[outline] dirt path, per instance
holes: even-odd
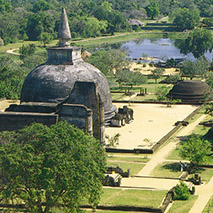
[[[191,134],[193,130],[207,115],[203,115],[200,117],[194,122],[190,124],[186,127],[183,127],[177,134],[175,138],[171,142],[164,146],[157,152],[152,155],[150,160],[137,175],[138,176],[143,176],[141,177],[137,177],[123,178],[122,181],[121,186],[126,187],[141,187],[158,190],[169,190],[174,186],[180,181],[177,179],[169,179],[157,178],[159,179],[148,177],[152,171],[157,165],[162,163],[167,160],[165,159],[166,157],[169,153],[170,152],[175,149],[180,140],[180,136],[186,136]]]
[[[159,164],[163,163],[165,161],[165,157],[169,154],[168,153],[175,149],[177,144],[180,142],[179,137],[182,136],[186,136],[190,134],[191,134],[192,130],[208,115],[203,115],[200,117],[194,122],[190,124],[186,127],[182,128],[177,134],[173,141],[172,141],[163,147],[155,154],[153,156],[151,159],[143,168],[137,175],[140,176],[149,176],[152,170]]]
[[[15,55],[19,56],[20,54],[13,51],[19,50],[19,48],[14,48],[16,49],[12,49],[5,51],[9,54]]]
[[[201,213],[204,209],[209,200],[213,194],[213,176],[208,183],[208,184],[197,186],[196,187],[195,194],[198,195],[198,199],[195,202],[189,213]]]

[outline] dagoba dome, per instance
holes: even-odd
[[[59,31],[58,35],[59,39],[59,47],[47,48],[48,55],[48,59],[46,63],[37,67],[28,74],[23,85],[21,93],[21,102],[43,102],[60,103],[64,103],[73,104],[73,97],[70,99],[70,95],[74,87],[76,81],[81,82],[94,82],[97,87],[99,96],[104,105],[104,112],[105,122],[109,121],[115,114],[117,108],[112,104],[110,92],[107,80],[106,79],[102,72],[92,65],[87,63],[82,60],[81,55],[81,48],[77,47],[72,47],[67,43],[71,36],[68,23],[66,13],[64,8],[62,11],[61,21],[59,27]]]
[[[196,80],[183,80],[185,81],[181,81],[174,85],[174,86],[170,91],[168,95],[168,97],[169,97],[173,99],[181,99],[183,103],[201,103],[205,101],[205,96],[209,94],[211,94],[211,89],[208,84],[207,84],[204,82]]]

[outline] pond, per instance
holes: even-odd
[[[172,58],[176,59],[180,59],[195,60],[195,59],[192,53],[190,53],[186,55],[180,53],[180,49],[177,46],[177,44],[180,40],[177,39],[175,40],[167,38],[157,38],[153,39],[147,38],[142,38],[144,39],[133,40],[125,42],[120,42],[112,44],[108,44],[102,45],[98,47],[89,49],[89,51],[93,52],[99,49],[117,49],[126,50],[127,54],[127,58],[133,59],[137,59],[143,56],[144,55],[155,58],[158,60],[165,60]],[[206,54],[205,52],[205,57],[210,61],[212,60],[213,54],[213,53],[207,52]]]
[[[168,38],[150,39],[146,39],[134,41],[129,41],[121,44],[120,48],[126,50],[127,52],[128,58],[133,59],[142,57],[143,54],[148,56],[149,57],[155,57],[159,59],[163,59],[165,60],[171,58],[182,58],[190,60],[194,60],[193,54],[192,53],[186,54],[188,55],[181,54],[179,49],[175,46],[175,40],[169,39]],[[209,52],[208,52],[206,53],[205,54],[206,58],[211,61],[212,59],[213,54]]]

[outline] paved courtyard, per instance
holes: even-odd
[[[165,106],[167,105],[155,104],[131,104],[130,106],[134,111],[134,120],[132,123],[128,124],[123,127],[112,127],[106,128],[106,135],[112,136],[116,134],[116,133],[120,133],[119,143],[118,148],[126,149],[143,148],[150,148],[171,130],[173,129],[176,121],[180,121],[184,119],[197,108],[197,106],[185,105],[177,105],[170,107]],[[116,103],[115,105],[118,107],[122,107],[125,103]]]

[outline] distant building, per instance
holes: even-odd
[[[135,29],[140,28],[144,26],[145,26],[145,24],[139,20],[137,19],[129,19],[128,22],[132,27],[133,30],[137,30]]]

